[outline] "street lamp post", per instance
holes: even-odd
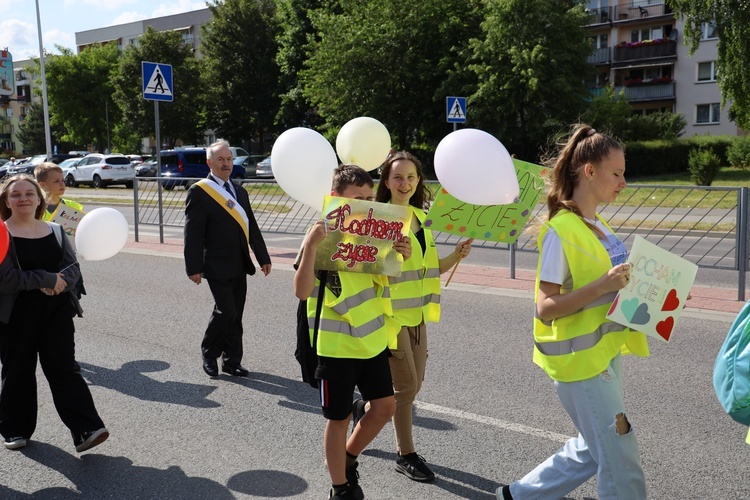
[[[45,126],[46,150],[47,158],[51,160],[52,152],[50,125],[48,106],[48,102],[46,82],[45,61],[44,51],[42,37],[42,33],[39,6],[39,1],[36,0],[36,8],[38,32],[40,59],[42,87],[43,107]]]

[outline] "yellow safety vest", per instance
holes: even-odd
[[[646,336],[607,319],[606,314],[617,292],[612,292],[601,297],[572,314],[546,322],[542,321],[535,312],[534,323],[534,337],[535,343],[533,359],[552,379],[564,382],[580,381],[594,377],[605,370],[611,361],[618,353],[648,356],[649,352]],[[575,213],[565,210],[555,215],[549,223],[559,235],[564,254],[569,266],[573,282],[572,291],[580,288],[599,278],[611,268],[609,255],[597,237]],[[538,244],[540,254],[536,280],[535,303],[538,299],[541,263],[542,242],[547,229],[546,224],[539,233]],[[609,227],[603,219],[599,218],[602,223]]]
[[[392,318],[388,283],[385,277],[362,273],[338,272],[341,285],[341,294],[337,297],[326,287],[324,293],[317,342],[317,352],[319,356],[356,359],[369,359],[379,354],[387,347],[396,349],[396,339],[401,326]],[[313,337],[316,308],[321,281],[316,278],[315,288],[307,301],[307,312],[311,343]]]
[[[421,245],[410,228],[409,236],[412,244],[412,254],[403,264],[401,276],[397,277],[388,277],[391,288],[391,298],[395,319],[403,326],[417,326],[423,321],[427,323],[437,323],[440,319],[440,299],[441,287],[438,255],[435,242],[431,231],[423,226],[426,215],[424,211],[415,207],[410,206],[422,226],[425,239],[426,248],[423,256]]]

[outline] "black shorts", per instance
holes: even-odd
[[[387,348],[383,352],[370,359],[362,359],[319,357],[319,365],[316,371],[316,378],[321,379],[320,388],[321,404],[324,416],[330,420],[347,420],[351,413],[355,385],[365,400],[374,400],[394,395],[389,362],[389,352]]]

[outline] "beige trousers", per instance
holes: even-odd
[[[396,409],[392,420],[395,433],[397,452],[403,456],[416,451],[412,435],[412,425],[413,403],[420,389],[424,378],[427,358],[427,341],[425,323],[412,327],[403,327],[398,335],[397,349],[391,351],[393,356],[389,358],[396,405]]]

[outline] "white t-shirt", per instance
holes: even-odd
[[[563,289],[568,290],[572,289],[572,279],[568,263],[564,254],[560,237],[551,226],[544,236],[542,247],[542,261],[540,271],[540,280],[561,285]],[[624,244],[605,226],[597,219],[595,223],[596,227],[600,229],[605,236],[605,240],[600,240],[609,254],[612,267],[627,261],[627,250]],[[593,260],[595,256],[587,256]]]

